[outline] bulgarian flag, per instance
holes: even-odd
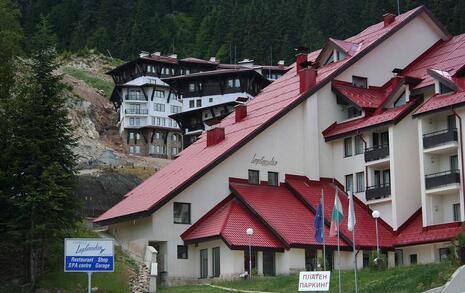
[[[331,222],[329,236],[336,236],[338,233],[339,227],[342,221],[343,217],[343,212],[342,205],[338,196],[338,189],[336,189],[334,205],[332,212]]]

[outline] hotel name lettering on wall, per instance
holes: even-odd
[[[255,153],[251,161],[251,164],[259,165],[264,166],[276,166],[278,162],[276,161],[274,157],[273,157],[270,159],[266,159],[265,156],[258,156]]]

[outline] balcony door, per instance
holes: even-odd
[[[447,117],[448,129],[451,130],[456,128],[456,119],[455,115],[450,115]]]
[[[387,131],[380,133],[373,133],[373,147],[381,147],[389,144],[389,136]]]
[[[381,171],[379,170],[375,170],[374,173],[374,185],[377,186],[390,185],[390,170],[385,170]]]

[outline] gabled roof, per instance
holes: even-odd
[[[335,49],[339,51],[344,53],[347,56],[352,56],[356,54],[360,49],[362,45],[363,44],[354,42],[347,40],[338,40],[333,38],[329,38],[325,45],[319,53],[318,57],[316,58],[315,62],[323,66],[322,62],[326,61],[322,59],[324,58],[324,57],[332,54],[333,49]]]
[[[443,224],[428,226],[423,228],[422,221],[422,214],[420,209],[408,220],[400,228],[395,243],[396,246],[404,246],[447,241],[449,241],[455,238],[462,230],[460,222]]]
[[[383,109],[379,112],[371,113],[366,113],[366,116],[361,118],[340,123],[336,122],[323,131],[322,133],[326,141],[328,141],[363,131],[373,127],[378,127],[384,125],[396,124],[397,123],[419,105],[424,99],[417,97],[415,98],[411,98],[410,101],[403,105],[393,108],[389,108]]]
[[[445,42],[441,40],[414,61],[403,70],[402,74],[415,77],[422,79],[422,82],[414,88],[420,88],[434,84],[434,78],[428,73],[428,69],[431,69],[447,73],[450,76],[454,76],[465,64],[465,34],[455,36]]]
[[[322,179],[319,181],[310,180],[305,176],[286,175],[286,182],[291,189],[314,209],[316,210],[320,201],[322,188],[324,193],[324,210],[325,218],[330,221],[335,198],[336,188],[339,188],[339,196],[342,206],[344,214],[343,220],[341,224],[341,235],[352,242],[352,233],[347,229],[348,195],[343,191],[343,187],[336,182],[333,183],[332,180]],[[355,242],[357,247],[372,247],[376,246],[376,230],[375,223],[371,215],[372,211],[362,202],[358,198],[354,196],[354,203],[355,215],[357,223],[355,228],[356,234]],[[394,236],[392,228],[380,218],[379,233],[380,247],[392,247],[394,240]]]
[[[266,80],[267,84],[271,83],[265,77],[256,71],[252,68],[239,68],[237,69],[218,69],[216,70],[199,72],[185,75],[174,76],[172,77],[162,78],[162,81],[169,83],[173,81],[183,80],[192,80],[197,79],[203,77],[214,77],[224,75],[237,75],[252,74],[262,78],[262,79]]]
[[[217,205],[182,234],[181,237],[186,243],[192,243],[219,238],[224,240],[227,245],[232,248],[241,248],[249,246],[249,240],[245,232],[248,227],[254,229],[253,242],[253,246],[263,248],[283,249],[282,243],[249,211],[236,199],[231,195]]]
[[[317,73],[317,84],[307,92],[301,95],[299,85],[299,78],[294,69],[290,70],[277,80],[267,87],[251,101],[247,103],[248,110],[248,116],[239,123],[235,123],[234,115],[230,115],[221,121],[218,127],[225,127],[225,138],[222,142],[207,148],[206,143],[206,134],[202,135],[198,140],[180,153],[178,158],[156,173],[134,189],[121,201],[97,218],[95,222],[102,224],[107,224],[142,217],[147,217],[206,173],[224,160],[310,96],[381,43],[423,12],[430,16],[430,13],[423,5],[396,17],[395,22],[386,28],[382,22],[369,27],[357,35],[346,40],[350,42],[361,43],[361,47],[357,54],[349,58],[319,68]],[[316,51],[308,55],[308,60],[314,61],[320,51]]]
[[[279,239],[286,244],[286,248],[293,247],[316,245],[321,245],[314,238],[315,231],[314,224],[315,214],[308,208],[287,189],[285,185],[277,186],[269,186],[265,184],[257,185],[250,184],[243,180],[230,180],[230,190],[263,221],[262,222],[267,223],[271,231],[275,232]],[[337,241],[335,237],[328,237],[329,233],[329,228],[325,225],[325,230],[326,244],[330,246],[337,246]],[[341,241],[341,246],[348,246],[347,242]]]
[[[414,116],[416,116],[433,112],[450,109],[452,107],[462,106],[465,105],[465,91],[461,91],[459,92],[455,92],[443,94],[438,94],[434,95],[424,103],[414,112]]]

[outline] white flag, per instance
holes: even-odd
[[[356,224],[356,221],[354,207],[353,192],[351,191],[349,191],[349,199],[348,218],[348,230],[352,232]]]

